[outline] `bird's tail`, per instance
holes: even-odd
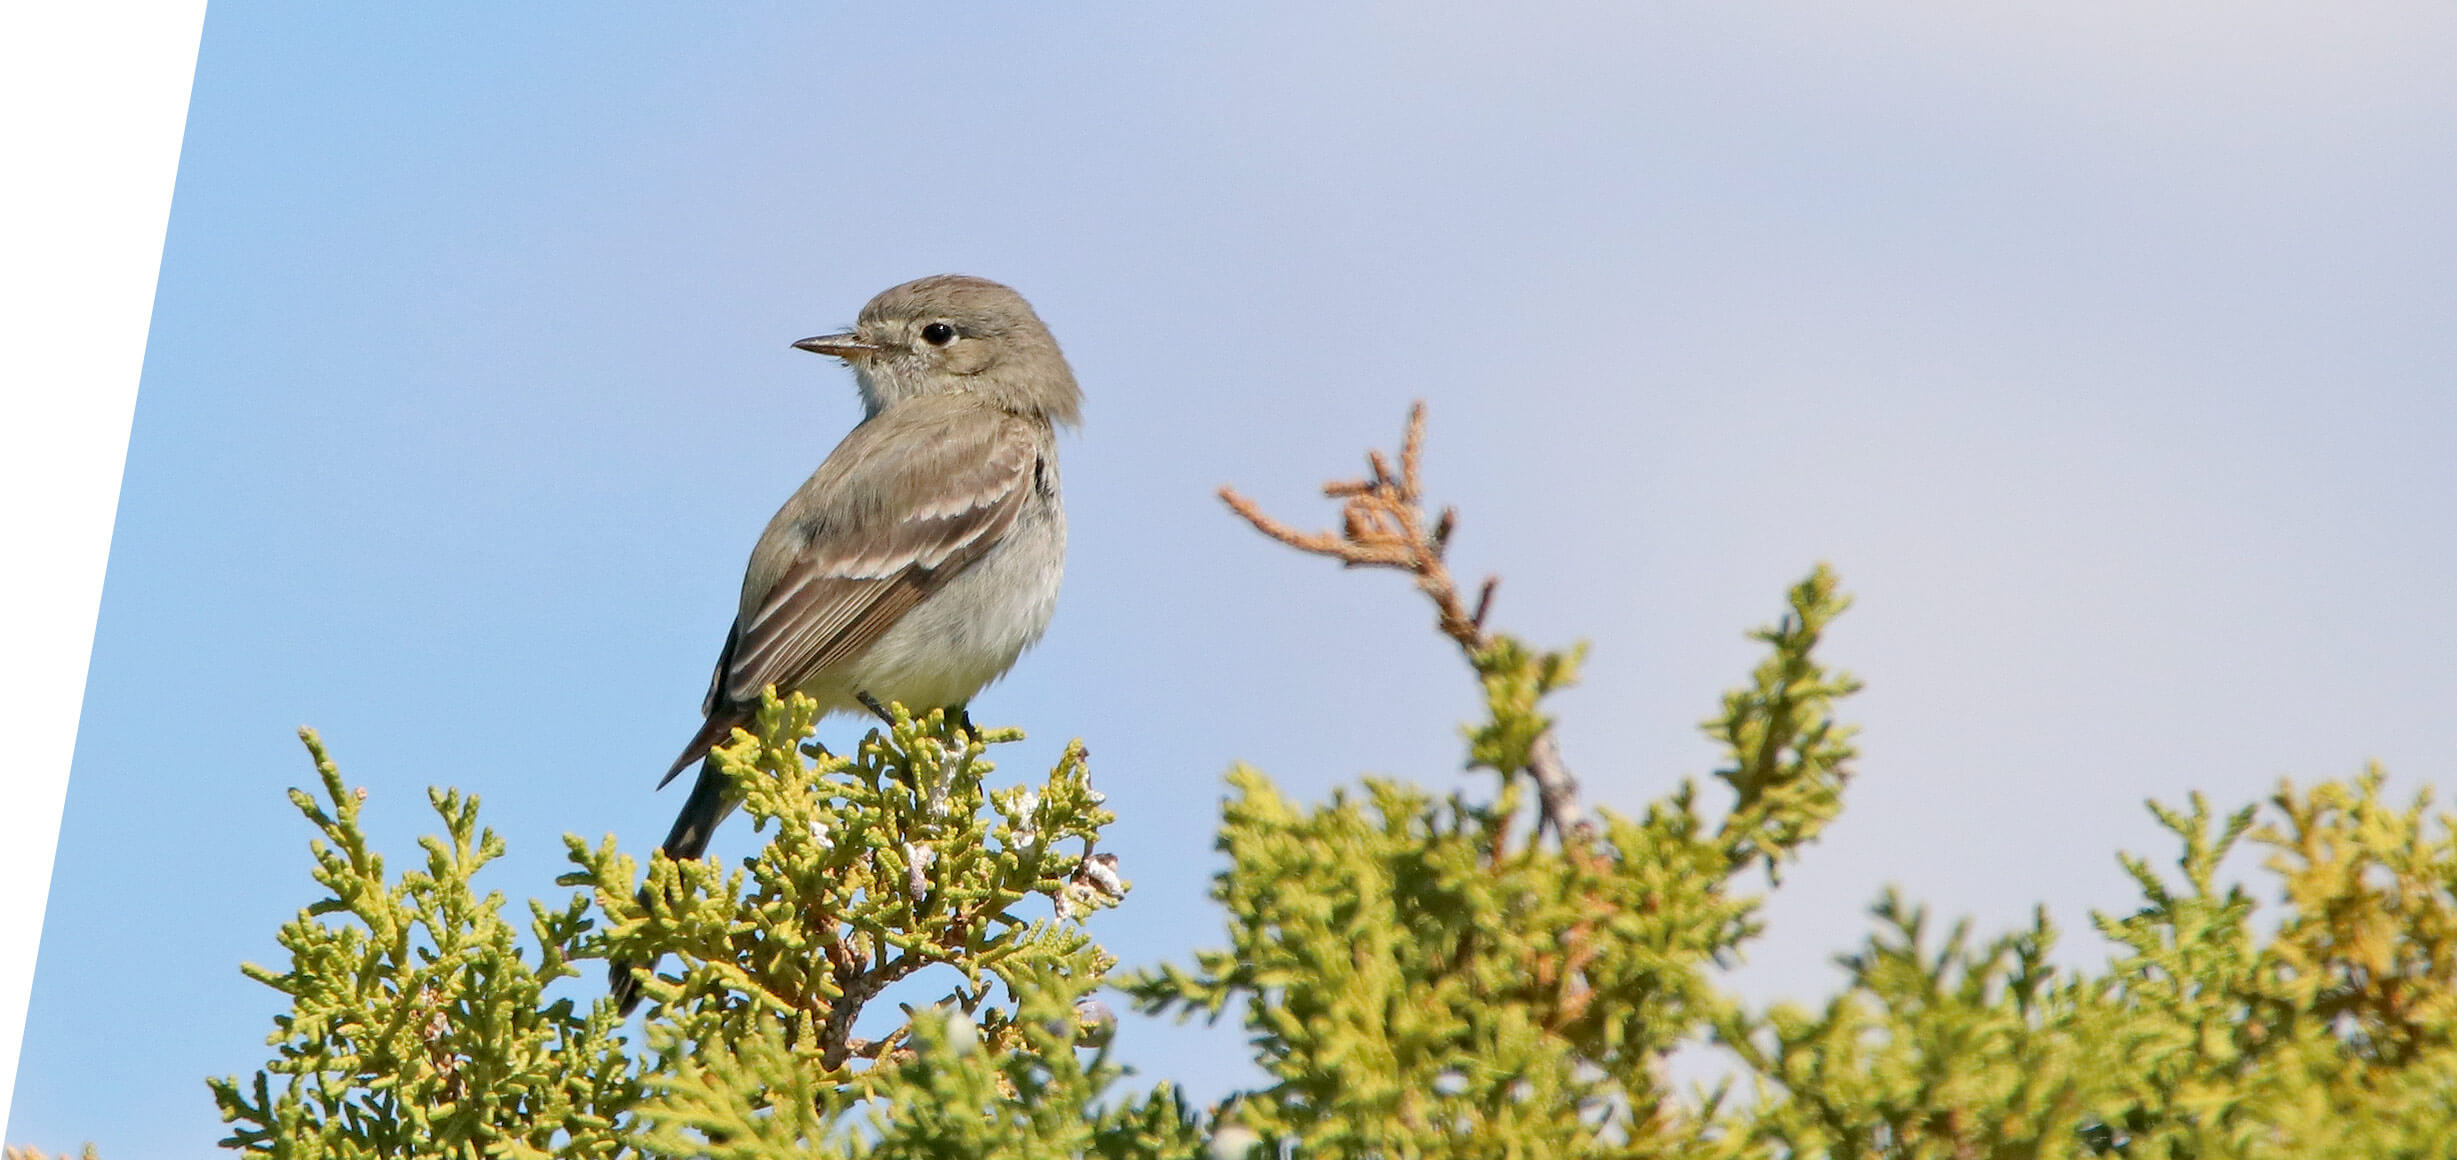
[[[714,829],[738,804],[730,795],[728,782],[712,757],[703,762],[691,792],[660,849],[672,859],[698,858],[704,856]]]
[[[676,861],[704,856],[715,828],[737,804],[729,795],[729,784],[712,757],[703,761],[694,785],[660,850]],[[640,998],[640,982],[634,964],[618,959],[610,962],[609,981],[620,1012],[627,1015],[637,1006]],[[648,888],[642,887],[641,899],[647,901]]]
[[[733,729],[750,724],[751,718],[737,707],[729,711],[717,711],[713,707],[700,728],[658,783],[659,790],[696,762],[702,763],[705,777],[705,763],[712,748],[729,742]]]

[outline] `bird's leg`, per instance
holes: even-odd
[[[857,691],[855,695],[858,701],[892,729],[895,723],[894,717],[879,700],[866,691]]]
[[[954,707],[952,712],[957,725],[966,735],[971,736],[977,735],[978,731],[973,721],[969,716],[968,705],[961,704]]]

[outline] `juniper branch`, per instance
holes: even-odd
[[[1337,560],[1345,567],[1384,567],[1411,574],[1418,590],[1434,603],[1438,630],[1455,642],[1473,664],[1499,643],[1485,626],[1499,578],[1490,575],[1482,581],[1470,606],[1446,564],[1446,548],[1457,523],[1456,508],[1446,507],[1429,522],[1423,505],[1422,462],[1426,407],[1420,399],[1411,406],[1396,473],[1383,451],[1367,451],[1369,475],[1363,479],[1327,482],[1322,489],[1327,498],[1343,500],[1340,532],[1303,532],[1263,512],[1258,505],[1228,485],[1218,491],[1224,502],[1259,532],[1296,550]],[[1524,770],[1537,785],[1539,804],[1538,833],[1550,828],[1559,837],[1580,820],[1577,781],[1563,759],[1552,730],[1548,726],[1527,749]]]

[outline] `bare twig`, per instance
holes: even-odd
[[[1426,408],[1422,401],[1412,404],[1395,475],[1388,457],[1378,450],[1368,451],[1368,478],[1325,483],[1323,494],[1344,501],[1339,532],[1302,532],[1264,513],[1254,502],[1225,485],[1218,493],[1227,505],[1262,534],[1298,550],[1335,559],[1347,567],[1387,567],[1412,574],[1417,588],[1435,604],[1438,629],[1457,643],[1473,662],[1495,643],[1485,626],[1498,578],[1486,577],[1471,608],[1464,600],[1445,563],[1444,555],[1457,519],[1455,509],[1446,509],[1428,526],[1423,505],[1421,471]],[[1549,827],[1558,837],[1579,820],[1578,786],[1549,729],[1530,747],[1526,771],[1537,784],[1540,808],[1538,833]]]

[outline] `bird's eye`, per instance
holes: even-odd
[[[946,322],[932,322],[923,327],[920,333],[924,340],[934,346],[944,346],[956,338],[956,330]]]

